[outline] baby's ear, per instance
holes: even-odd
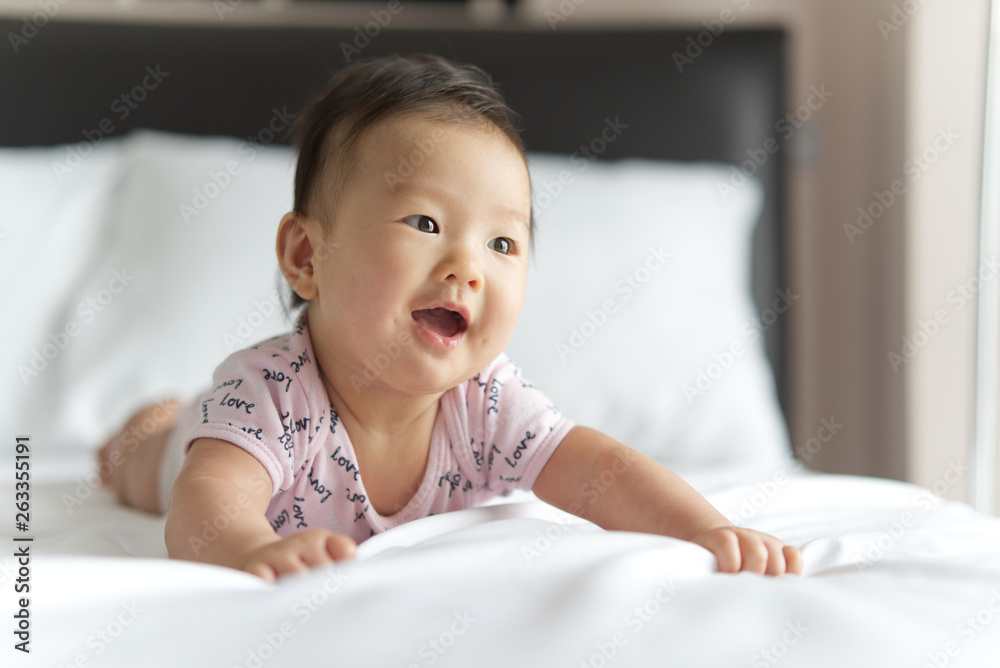
[[[305,301],[313,299],[317,293],[313,262],[314,252],[313,237],[319,232],[319,228],[304,214],[292,211],[284,215],[279,225],[276,244],[276,248],[279,265],[282,273],[296,294]]]

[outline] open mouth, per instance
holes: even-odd
[[[419,310],[412,312],[412,317],[427,329],[445,338],[450,338],[466,330],[467,324],[464,317],[458,312],[443,308],[432,308]]]

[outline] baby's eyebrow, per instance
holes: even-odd
[[[503,207],[502,212],[523,225],[526,230],[530,232],[530,218],[522,213],[512,208]]]
[[[430,192],[440,194],[446,194],[446,191],[434,183],[430,181],[411,179],[402,179],[390,184],[390,189],[393,193],[400,194],[406,194],[411,192],[420,193]]]
[[[446,198],[454,196],[451,192],[431,181],[412,179],[405,179],[394,184],[391,189],[394,195],[421,194],[431,194]],[[530,218],[516,208],[504,206],[499,206],[496,210],[498,214],[520,223],[530,232]]]

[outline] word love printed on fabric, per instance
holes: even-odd
[[[521,377],[519,369],[503,353],[471,380],[447,391],[441,398],[431,437],[424,477],[408,501],[397,507],[376,509],[371,502],[351,439],[325,389],[313,349],[306,311],[297,321],[292,331],[231,355],[216,370],[212,388],[198,399],[200,406],[197,423],[184,426],[184,448],[197,438],[216,438],[241,448],[257,459],[269,474],[274,489],[266,515],[277,534],[288,536],[306,527],[323,528],[345,533],[360,542],[377,533],[421,517],[472,507],[517,489],[530,489],[550,455],[573,426],[542,392]]]

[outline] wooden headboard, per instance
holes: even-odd
[[[0,146],[46,145],[86,141],[88,136],[117,135],[142,127],[201,135],[258,136],[278,109],[297,113],[324,85],[331,73],[345,64],[345,57],[373,56],[393,52],[425,51],[480,65],[499,82],[510,105],[524,117],[524,140],[529,151],[573,154],[599,137],[609,117],[629,126],[598,155],[603,160],[637,157],[682,161],[720,161],[740,165],[755,155],[764,163],[753,170],[765,187],[766,203],[756,234],[753,287],[761,311],[769,306],[777,289],[785,288],[784,201],[784,151],[765,151],[781,143],[780,120],[784,115],[785,36],[781,30],[725,31],[699,50],[690,45],[708,41],[700,29],[686,30],[653,27],[639,29],[574,29],[570,20],[553,32],[548,25],[535,26],[408,28],[391,24],[365,42],[354,25],[278,26],[225,23],[153,25],[133,22],[65,21],[53,19],[17,50],[0,48]],[[782,407],[787,406],[784,322],[780,319],[766,331],[768,355],[774,367]],[[0,34],[21,33],[22,21],[0,19]]]

